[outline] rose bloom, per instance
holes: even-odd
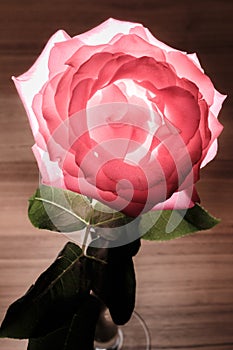
[[[133,217],[149,210],[176,209],[188,209],[200,200],[194,187],[199,178],[200,168],[213,159],[217,151],[217,138],[223,129],[217,118],[225,97],[216,90],[211,81],[205,74],[195,54],[187,54],[172,48],[154,38],[150,32],[140,24],[110,19],[91,30],[72,38],[65,32],[60,30],[52,36],[38,59],[26,73],[13,79],[28,115],[35,141],[33,151],[38,162],[43,184],[71,190],[99,200],[113,208]]]

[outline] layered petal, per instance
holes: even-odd
[[[51,50],[55,43],[64,41],[69,39],[71,37],[65,32],[59,29],[50,39],[39,57],[30,69],[25,73],[16,78],[17,77],[12,77],[15,84],[28,116],[31,128],[34,136],[38,133],[38,125],[37,118],[34,113],[32,109],[32,105],[35,95],[39,93],[42,88],[49,78],[49,70],[48,63],[50,55]]]
[[[217,118],[225,97],[216,90],[210,79],[204,72],[196,54],[186,54],[163,43],[154,37],[147,28],[140,24],[117,20],[110,18],[92,30],[71,38],[63,31],[59,31],[53,35],[38,59],[28,71],[13,80],[27,112],[35,141],[33,149],[42,177],[42,182],[48,185],[69,189],[96,199],[115,209],[133,217],[149,210],[187,209],[200,200],[194,187],[200,176],[200,169],[216,156],[217,148],[217,139],[223,129]]]

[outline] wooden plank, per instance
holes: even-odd
[[[146,320],[152,334],[154,349],[167,348],[174,346],[182,346],[187,349],[194,344],[217,344],[233,341],[232,332],[233,306],[233,272],[232,268],[233,256],[233,244],[232,221],[228,217],[228,222],[224,222],[209,232],[203,232],[199,234],[166,243],[160,243],[144,242],[141,253],[135,258],[138,284],[137,297],[137,309]],[[53,260],[67,239],[59,234],[33,229],[26,216],[27,200],[36,185],[36,181],[2,181],[1,191],[3,195],[1,201],[3,224],[1,228],[0,237],[1,256],[0,261],[0,319],[1,319],[9,303],[24,293],[37,277]],[[26,343],[20,342],[15,349],[23,349]],[[9,350],[13,344],[9,340]],[[14,212],[14,221],[10,218]],[[2,344],[7,344],[5,339]]]
[[[38,171],[31,149],[33,140],[26,115],[10,77],[20,75],[30,67],[51,35],[58,29],[63,28],[72,36],[90,29],[109,17],[141,22],[151,30],[156,37],[172,46],[190,52],[197,51],[206,73],[210,75],[217,89],[224,93],[230,94],[232,90],[233,62],[232,40],[233,32],[232,20],[233,2],[229,0],[210,0],[191,2],[184,0],[173,1],[151,0],[110,0],[78,0],[55,0],[45,1],[13,0],[9,1],[3,0],[0,5],[0,106],[0,236],[0,319],[1,321],[9,304],[22,295],[41,273],[53,260],[66,241],[67,237],[45,231],[40,231],[32,227],[27,217],[27,201],[38,185]],[[229,96],[220,117],[225,129],[219,140],[220,147],[217,158],[201,172],[201,179],[198,186],[203,205],[211,212],[222,219],[221,223],[212,230],[166,243],[143,242],[142,249],[135,259],[138,286],[137,293],[137,310],[144,318],[151,332],[152,350],[198,349],[203,350],[233,350],[233,261],[232,172],[233,168],[232,139],[232,123],[233,101]],[[0,339],[0,350],[26,350],[26,341],[17,341],[6,339]]]

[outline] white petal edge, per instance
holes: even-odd
[[[35,95],[41,90],[43,86],[47,81],[49,72],[48,67],[48,63],[50,52],[55,43],[67,40],[71,37],[64,31],[59,30],[50,38],[44,49],[41,54],[29,70],[23,74],[17,77],[12,77],[19,95],[22,101],[28,116],[30,124],[34,137],[36,136],[39,128],[38,124],[37,119],[32,109],[32,102]]]
[[[222,94],[216,90],[214,92],[214,101],[212,106],[210,106],[210,111],[217,117],[222,107],[222,105],[227,96]]]
[[[123,34],[129,34],[129,33],[131,29],[136,27],[137,26],[142,26],[142,24],[123,21],[114,19],[115,18],[109,18],[109,19],[105,21],[96,27],[82,34],[75,36],[88,45],[95,45],[105,44],[109,42],[112,38],[118,34],[122,33]]]
[[[55,187],[61,188],[65,188],[64,181],[63,173],[62,172],[58,165],[58,163],[50,160],[48,152],[45,151],[40,148],[35,144],[32,148],[32,150],[36,159],[39,169],[41,178],[40,181],[43,184]]]
[[[155,211],[156,210],[179,210],[191,208],[194,204],[192,200],[193,187],[189,187],[188,189],[182,191],[176,192],[168,199],[165,201],[154,206],[151,210]]]

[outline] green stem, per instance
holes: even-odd
[[[82,249],[81,247],[83,255],[86,255],[87,243],[88,237],[90,233],[91,226],[89,225],[87,225],[83,241],[82,245]]]
[[[91,226],[92,213],[91,214],[89,218],[88,223],[88,224],[86,228],[84,237],[82,245],[82,251],[83,255],[86,255],[87,246],[87,242],[89,234],[90,234]],[[92,199],[90,199],[90,203],[92,203]],[[93,208],[92,211],[93,213]]]

